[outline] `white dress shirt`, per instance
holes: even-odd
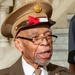
[[[35,72],[35,68],[34,68],[30,65],[22,58],[22,62],[23,70],[25,75],[35,75],[34,70]],[[41,68],[42,72],[41,71],[41,75],[48,75],[48,73],[45,69]]]

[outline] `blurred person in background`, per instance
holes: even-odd
[[[69,67],[70,72],[74,73],[75,75],[75,14],[70,21],[69,32],[69,53],[68,57]]]

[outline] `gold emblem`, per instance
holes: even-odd
[[[41,6],[37,5],[35,5],[34,8],[35,12],[40,13],[42,10]]]
[[[16,30],[19,28],[16,26],[15,29]]]

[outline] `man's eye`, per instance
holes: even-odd
[[[52,36],[51,35],[47,35],[47,38],[52,38]]]
[[[36,35],[34,38],[33,36],[33,41],[38,41],[39,39],[38,35],[37,37]]]
[[[33,36],[32,38],[36,38],[35,39],[40,37],[36,36]]]
[[[35,41],[36,39],[36,41],[40,39],[38,38],[34,38]]]

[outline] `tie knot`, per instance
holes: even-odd
[[[39,68],[37,69],[35,69],[35,75],[40,75],[41,73],[41,69]]]

